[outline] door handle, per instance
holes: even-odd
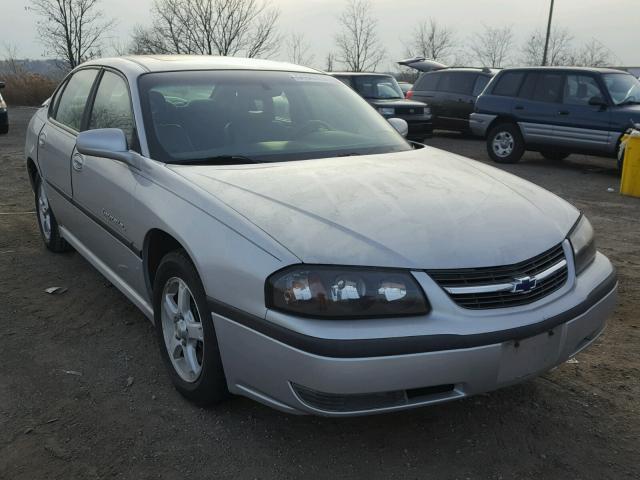
[[[561,115],[568,115],[571,113],[568,111],[566,111],[562,110],[564,111],[559,111],[558,114]]]
[[[84,162],[84,157],[79,153],[75,153],[72,159],[72,166],[74,170],[79,172],[82,170]]]
[[[518,105],[513,108],[516,110],[524,110],[524,106],[520,105]]]
[[[46,133],[42,132],[44,133],[40,133],[38,140],[39,146],[44,146],[46,142]]]

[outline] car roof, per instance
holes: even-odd
[[[331,72],[328,74],[335,76],[347,75],[352,76],[376,76],[393,77],[393,74],[374,72]]]
[[[436,69],[423,73],[428,74],[439,72],[466,72],[479,73],[490,74],[494,75],[500,71],[500,69],[497,69],[485,67],[448,67],[441,69]]]
[[[502,71],[561,71],[580,72],[603,73],[629,73],[624,71],[616,69],[611,68],[599,67],[586,67],[564,66],[547,66],[543,67],[542,66],[538,67],[524,67],[506,68]]]
[[[280,71],[303,73],[324,73],[314,69],[289,63],[249,58],[201,55],[132,55],[127,56],[97,59],[84,63],[83,66],[97,65],[104,66],[111,66],[117,68],[126,68],[127,64],[131,68],[135,66],[147,72],[160,72],[190,70],[247,70]]]

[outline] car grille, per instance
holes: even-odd
[[[395,113],[397,114],[404,115],[423,115],[424,111],[424,107],[396,107],[395,109]]]
[[[488,309],[512,307],[532,303],[556,291],[566,282],[568,275],[568,269],[563,248],[561,244],[529,260],[508,266],[481,268],[442,270],[431,270],[427,272],[434,281],[438,283],[459,306],[470,309]],[[517,279],[535,279],[535,284],[529,280],[524,281],[529,287],[522,291],[513,291],[509,289]],[[503,286],[502,291],[495,291],[498,286]]]

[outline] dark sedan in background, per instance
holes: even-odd
[[[364,98],[386,118],[402,118],[408,123],[409,131],[408,138],[419,140],[432,134],[432,121],[430,107],[422,102],[406,99],[403,92],[395,78],[390,74],[341,72],[332,74],[333,76],[352,88]]]
[[[8,133],[9,128],[8,117],[8,113],[7,106],[0,92],[0,134],[4,134]],[[0,89],[3,89],[5,86],[4,82],[0,82]]]

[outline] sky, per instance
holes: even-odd
[[[457,39],[464,53],[464,44],[472,43],[474,32],[480,32],[484,25],[513,27],[518,48],[533,31],[546,28],[549,0],[372,0],[374,12],[379,22],[379,36],[387,51],[387,58],[378,70],[390,69],[394,61],[405,57],[405,44],[411,40],[411,31],[419,21],[431,17],[455,31]],[[640,13],[637,0],[555,0],[554,25],[569,29],[577,46],[594,38],[610,49],[613,55],[613,63],[619,66],[640,66]],[[269,0],[281,10],[280,31],[284,36],[293,32],[304,34],[315,58],[313,66],[324,68],[326,54],[334,49],[334,40],[338,29],[337,18],[347,0]],[[30,0],[1,0],[0,17],[2,21],[2,37],[0,41],[0,58],[4,57],[3,44],[9,43],[17,49],[18,58],[48,58],[37,36],[36,16],[26,9]],[[117,18],[117,25],[106,40],[107,45],[126,43],[134,25],[149,23],[149,10],[153,0],[101,0],[101,7],[105,15]],[[274,58],[286,60],[285,49]]]

